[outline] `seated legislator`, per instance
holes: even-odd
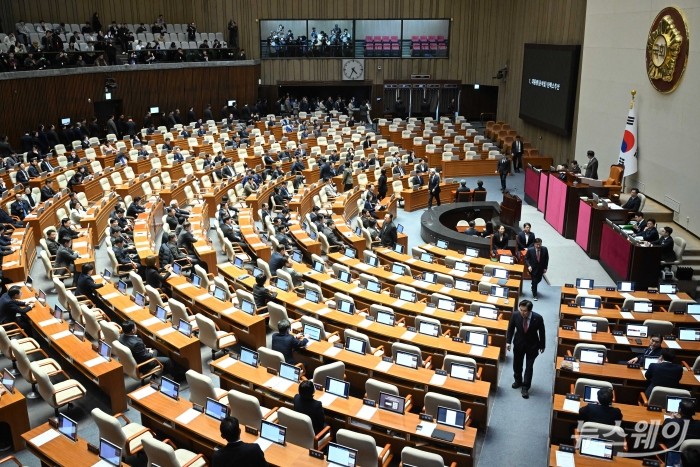
[[[592,422],[610,425],[615,425],[622,421],[622,413],[620,409],[612,406],[613,392],[610,388],[603,388],[598,391],[597,397],[598,399],[598,404],[590,403],[583,407],[579,411],[579,420],[582,422]]]
[[[119,338],[119,342],[128,347],[138,365],[152,358],[156,358],[163,366],[165,373],[175,377],[173,373],[174,366],[169,357],[158,356],[157,350],[146,347],[141,337],[137,335],[137,329],[133,320],[127,320],[122,323],[122,334]],[[152,362],[141,370],[146,372],[153,368],[156,364]],[[179,375],[178,379],[182,379],[183,375]]]
[[[283,319],[278,322],[278,332],[272,334],[271,346],[272,350],[280,352],[284,355],[286,364],[295,364],[294,351],[305,347],[309,343],[308,339],[301,335],[297,337],[290,334],[291,323],[287,319]]]
[[[193,228],[191,223],[188,221],[183,223],[182,228],[178,236],[177,245],[180,248],[184,248],[191,263],[201,266],[206,272],[209,272],[206,262],[200,261],[198,257],[194,246],[197,240],[192,233]]]
[[[265,287],[265,283],[267,279],[264,274],[258,274],[255,278],[256,283],[253,287],[253,294],[256,308],[261,308],[267,306],[267,303],[275,299],[278,293],[271,291]]]
[[[638,364],[643,367],[644,366],[644,362],[647,357],[652,357],[656,358],[660,356],[662,350],[661,346],[663,339],[660,335],[655,334],[650,336],[650,342],[649,346],[645,349],[643,354],[635,356],[626,362],[628,364]]]
[[[298,390],[298,394],[295,395],[293,402],[295,411],[306,415],[311,419],[314,431],[317,435],[325,426],[325,415],[322,402],[314,399],[315,388],[312,380],[304,380],[299,383]]]
[[[635,212],[639,210],[641,206],[641,198],[638,197],[639,191],[636,187],[630,190],[630,198],[622,206],[623,209],[627,209],[631,211]]]
[[[693,418],[696,412],[696,401],[689,399],[685,399],[680,402],[678,412],[665,420],[660,431],[662,435],[663,441],[667,448],[671,450],[678,450],[683,441],[690,440],[700,440],[700,421]]]
[[[212,456],[211,467],[224,467],[235,466],[258,467],[268,467],[264,454],[259,445],[255,443],[246,443],[240,440],[240,424],[237,418],[228,416],[221,421],[220,430],[221,437],[227,441],[227,445],[215,451]]]
[[[676,254],[674,250],[674,242],[671,236],[673,230],[671,226],[666,226],[661,229],[661,236],[656,240],[650,242],[650,245],[657,246],[661,247],[661,260],[667,262],[672,262],[676,260]]]
[[[465,230],[464,234],[470,236],[480,236],[480,233],[476,230],[475,225],[476,225],[474,221],[473,220],[468,222],[468,226],[467,230]]]
[[[55,229],[50,229],[47,233],[46,242],[49,252],[50,256],[55,257],[59,247],[57,240],[57,233]]]
[[[73,273],[73,286],[77,286],[78,274],[75,267],[75,260],[79,258],[80,254],[76,251],[72,249],[72,238],[68,237],[62,237],[59,242],[60,245],[57,251],[55,262],[55,268],[64,268]]]
[[[659,239],[659,234],[656,227],[656,223],[655,219],[648,219],[645,227],[639,234],[645,242],[653,242]]]
[[[492,255],[496,255],[498,250],[507,250],[508,248],[509,237],[507,234],[505,226],[500,225],[497,232],[493,234],[492,241]]]
[[[4,295],[0,296],[0,324],[5,324],[15,322],[23,329],[28,336],[31,335],[32,326],[30,320],[26,317],[26,313],[32,309],[32,305],[19,300],[21,293],[21,288],[17,286],[12,286]]]
[[[467,184],[466,180],[462,179],[461,181],[460,179],[460,186],[456,189],[454,202],[458,202],[460,199],[460,193],[470,193],[471,190],[467,187],[466,182]]]
[[[92,277],[96,267],[91,263],[87,263],[82,266],[81,273],[78,277],[77,286],[77,290],[78,294],[86,296],[95,304],[100,303],[97,295],[96,290],[103,287],[105,284],[97,284]]]
[[[416,189],[420,188],[424,185],[423,179],[419,174],[414,172],[410,179],[410,184],[411,188]]]
[[[659,361],[650,365],[645,374],[648,384],[646,391],[647,398],[649,397],[654,387],[659,386],[673,388],[678,388],[684,371],[682,365],[674,363],[675,353],[669,349],[663,349]]]
[[[30,213],[32,209],[28,201],[24,200],[21,193],[15,193],[15,201],[10,205],[11,215],[15,216],[22,220]]]
[[[636,212],[632,214],[632,220],[631,222],[633,230],[638,234],[645,228],[646,224],[643,213],[640,212]]]
[[[40,194],[41,192],[41,198],[40,198],[42,202],[51,199],[56,193],[53,189],[51,185],[52,185],[52,180],[49,179],[45,180],[44,185],[41,189]]]

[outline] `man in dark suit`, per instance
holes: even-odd
[[[656,227],[656,223],[655,219],[649,219],[646,221],[646,225],[639,233],[643,240],[647,242],[656,242],[659,238],[659,233]]]
[[[667,262],[672,262],[676,260],[676,254],[674,250],[674,242],[671,236],[673,230],[671,226],[666,226],[661,229],[661,236],[656,240],[649,243],[652,245],[661,247],[661,260]]]
[[[212,456],[211,467],[228,467],[233,465],[237,466],[256,467],[268,467],[264,454],[260,446],[254,443],[246,443],[240,440],[240,425],[238,419],[229,415],[221,421],[220,429],[221,437],[227,441],[227,445],[215,451]]]
[[[460,181],[460,186],[456,189],[454,201],[459,203],[460,199],[460,193],[469,193],[472,191],[467,187],[466,182],[467,184],[466,180],[463,179],[461,180]],[[461,201],[466,201],[469,199],[465,198]]]
[[[417,174],[419,174],[428,173],[429,169],[428,165],[421,159],[420,158],[417,165],[416,163],[415,170]]]
[[[64,268],[73,273],[73,286],[77,286],[78,274],[75,267],[75,260],[79,258],[80,254],[76,251],[72,249],[72,238],[68,237],[62,237],[59,241],[59,247],[56,254],[55,265],[56,268]]]
[[[57,241],[57,233],[55,229],[50,229],[47,233],[46,242],[49,252],[48,252],[50,256],[55,257],[56,254],[60,245]]]
[[[643,367],[645,358],[649,357],[653,357],[655,358],[660,356],[662,350],[661,346],[663,339],[660,335],[654,334],[650,336],[650,343],[643,353],[636,356],[632,358],[625,363],[630,364],[638,364]]]
[[[522,159],[524,147],[520,135],[516,135],[515,139],[512,145],[511,150],[513,161],[514,170],[517,174],[522,170]]]
[[[303,380],[298,387],[298,394],[295,395],[293,402],[295,411],[306,415],[311,419],[315,435],[318,434],[325,426],[325,415],[322,402],[314,399],[315,386],[312,380]]]
[[[598,399],[598,404],[593,403],[589,403],[579,410],[579,420],[582,422],[591,422],[600,423],[608,425],[615,425],[622,420],[622,413],[620,409],[616,407],[612,407],[613,391],[609,388],[603,388],[598,391],[597,397]]]
[[[683,366],[679,364],[673,363],[676,354],[670,349],[663,349],[660,357],[657,363],[652,363],[647,370],[645,374],[648,384],[645,392],[648,398],[651,394],[653,388],[657,386],[673,388],[678,388],[683,374]]]
[[[528,249],[525,257],[525,261],[531,276],[531,287],[533,298],[536,302],[538,300],[537,287],[543,276],[547,272],[549,257],[547,248],[542,246],[542,241],[539,237],[534,240],[534,246]]]
[[[468,228],[465,230],[464,234],[468,236],[480,236],[480,234],[478,230],[476,230],[475,225],[475,221],[471,220],[472,221],[468,221]]]
[[[145,362],[152,358],[156,358],[163,366],[164,373],[172,375],[173,365],[172,361],[167,357],[158,356],[158,351],[146,347],[141,337],[137,335],[137,330],[134,321],[127,320],[122,323],[122,334],[119,338],[119,342],[128,347],[137,364]],[[156,365],[154,361],[140,368],[143,371],[148,371]]]
[[[390,213],[386,213],[384,217],[384,221],[381,229],[379,233],[379,238],[382,246],[387,247],[394,248],[397,242],[397,229],[393,221],[393,215]]]
[[[40,175],[40,169],[38,165],[38,160],[36,159],[32,159],[28,168],[27,172],[29,176],[30,179],[38,178]]]
[[[678,450],[682,441],[700,439],[700,420],[692,419],[696,411],[696,403],[692,400],[685,399],[680,402],[678,412],[664,421],[661,431],[665,445],[671,450]]]
[[[646,221],[644,220],[644,216],[642,212],[636,212],[632,214],[632,222],[631,220],[632,227],[635,233],[639,234],[644,228],[646,224]]]
[[[504,154],[499,161],[497,167],[496,173],[500,176],[501,185],[502,189],[501,190],[504,194],[506,190],[506,181],[507,177],[510,172],[510,161]]]
[[[586,167],[585,176],[587,178],[598,179],[598,162],[595,156],[594,150],[587,151],[588,163]]]
[[[430,169],[428,190],[429,188],[428,209],[432,209],[432,203],[434,197],[437,205],[439,207],[441,203],[440,198],[440,189],[441,191],[440,182],[440,176],[435,169]]]
[[[519,312],[512,315],[509,324],[506,338],[508,351],[510,351],[512,342],[513,356],[514,381],[512,388],[521,388],[522,398],[529,399],[529,390],[532,380],[534,362],[538,355],[544,352],[546,343],[544,322],[542,316],[532,311],[533,303],[528,300],[522,300],[519,304]],[[523,359],[526,363],[525,370],[523,375]]]
[[[30,336],[32,327],[30,322],[26,315],[26,313],[32,309],[32,306],[20,300],[21,289],[17,286],[12,286],[4,295],[0,296],[0,324],[4,324],[12,322],[16,322],[24,329],[26,334]]]
[[[52,198],[55,194],[56,194],[51,185],[52,185],[52,180],[49,179],[45,180],[44,185],[41,189],[40,194],[41,194],[41,198],[40,198],[42,202]]]
[[[519,252],[527,249],[533,246],[535,241],[535,234],[531,232],[531,224],[526,222],[523,226],[523,230],[517,235],[516,240],[517,247]]]
[[[20,220],[24,220],[25,216],[29,214],[32,209],[28,201],[23,199],[21,193],[15,193],[15,201],[10,205],[11,215],[18,217]]]
[[[97,284],[92,277],[95,269],[94,265],[91,263],[87,263],[82,266],[81,273],[78,277],[77,286],[77,291],[80,295],[84,295],[89,298],[95,303],[102,303],[96,298],[98,298],[96,290],[103,287],[105,284]]]
[[[639,210],[641,206],[641,198],[638,197],[639,192],[637,188],[633,188],[630,192],[630,197],[622,207],[623,209],[627,209],[635,212]]]
[[[278,331],[272,335],[271,348],[282,353],[285,358],[285,362],[289,364],[295,364],[294,355],[295,350],[304,348],[308,344],[309,340],[303,336],[296,337],[296,336],[290,334],[291,323],[286,319],[282,319],[277,323]]]
[[[40,164],[40,167],[41,171],[46,172],[52,172],[55,168],[48,159],[44,159]]]

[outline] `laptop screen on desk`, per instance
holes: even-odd
[[[196,274],[193,274],[191,277],[191,283],[196,287],[200,287],[201,285],[202,280],[200,276]]]
[[[308,289],[305,289],[305,299],[313,303],[319,303],[319,296],[317,292],[315,290],[306,288]]]
[[[119,280],[117,284],[117,287],[118,291],[124,295],[126,295],[127,291],[127,285],[125,281],[121,280]]]
[[[576,331],[581,332],[597,333],[597,323],[593,321],[583,320],[576,320]]]
[[[634,292],[635,288],[635,283],[633,282],[619,281],[617,283],[617,291],[620,292]]]
[[[437,337],[439,333],[439,329],[438,325],[429,322],[421,321],[418,327],[418,333],[427,335]]]
[[[347,467],[356,467],[357,457],[358,451],[354,449],[331,442],[328,444],[328,451],[327,460],[330,466]]]
[[[598,403],[598,392],[602,389],[601,387],[585,385],[584,388],[584,401],[588,403]]]
[[[450,376],[459,379],[469,381],[475,381],[475,376],[476,370],[474,366],[466,364],[458,363],[452,363],[450,371]]]
[[[340,299],[337,303],[337,310],[350,315],[354,314],[354,305],[352,302],[345,300]]]
[[[580,353],[580,361],[585,363],[600,364],[600,365],[604,364],[604,354],[602,351],[587,349],[582,349]]]
[[[488,343],[488,334],[481,332],[476,332],[470,331],[466,333],[466,343],[477,346],[486,347]]]
[[[423,272],[422,276],[422,280],[429,283],[435,284],[436,282],[436,274],[432,272]]]
[[[395,317],[394,313],[386,311],[379,310],[378,312],[377,310],[376,320],[378,323],[388,325],[390,326],[394,326],[395,322]]]
[[[595,438],[582,438],[580,444],[580,454],[603,459],[613,459],[613,442]]]
[[[440,298],[439,300],[438,298],[437,308],[441,310],[452,312],[454,312],[456,307],[456,302],[453,300]]]
[[[349,392],[350,386],[349,382],[348,382],[327,376],[325,383],[325,392],[347,399],[349,398]]]
[[[380,283],[372,280],[368,280],[366,284],[366,287],[368,291],[376,293],[380,293],[381,292],[381,288]]]
[[[172,266],[172,272],[177,275],[180,275],[182,268],[180,264],[176,262],[174,262]]]
[[[300,251],[296,250],[292,252],[291,258],[292,260],[297,263],[301,263],[302,259],[302,255]]]
[[[80,341],[84,341],[85,335],[85,330],[84,326],[79,323],[75,322],[71,325],[70,329],[74,336],[78,338]]]
[[[241,300],[240,305],[241,310],[246,313],[252,316],[255,312],[255,306],[252,301],[246,300]]]
[[[699,315],[700,313],[700,304],[696,303],[692,303],[687,305],[687,313],[693,315]]]
[[[647,370],[651,364],[657,363],[659,359],[659,357],[653,357],[647,356],[645,357],[644,358],[644,369]]]
[[[98,351],[99,355],[106,359],[108,361],[112,360],[111,359],[111,346],[104,341],[100,340],[98,344]]]
[[[674,396],[667,396],[666,401],[666,413],[679,413],[679,406],[682,401],[687,400],[691,401],[694,405],[696,401],[694,398]]]
[[[221,301],[226,301],[226,291],[220,287],[219,288],[218,286],[214,288],[214,292],[213,297]]]
[[[648,335],[648,327],[643,325],[639,325],[627,324],[626,335],[629,337],[634,337],[636,338],[641,337],[646,338]]]
[[[378,408],[401,414],[404,414],[405,404],[405,398],[403,397],[390,394],[384,392],[380,392],[379,397]]]
[[[366,342],[363,340],[351,337],[346,337],[345,349],[362,355],[366,354]]]
[[[469,257],[479,257],[479,251],[478,249],[470,248],[466,248],[465,255]]]
[[[293,365],[282,362],[280,365],[279,376],[285,379],[298,383],[300,376],[300,368]]]
[[[401,224],[397,224],[397,233],[403,233],[404,229],[404,226]]]
[[[506,270],[501,268],[497,268],[493,270],[493,276],[500,279],[508,279],[510,273]]]
[[[634,312],[648,313],[652,312],[652,304],[651,302],[647,302],[643,301],[645,302],[634,302],[633,309]]]
[[[377,267],[379,263],[378,259],[379,258],[373,255],[368,255],[366,258],[366,264],[367,264],[373,267]]]
[[[76,422],[63,414],[59,413],[57,420],[57,427],[59,432],[68,438],[73,441],[77,441],[78,431],[77,422]]]
[[[286,292],[289,291],[289,285],[288,281],[280,277],[276,277],[276,287],[281,290]]]
[[[459,410],[452,409],[442,406],[438,406],[437,412],[436,423],[460,429],[464,429],[467,419],[466,412]]]
[[[458,261],[456,261],[454,266],[454,270],[464,272],[468,272],[469,270],[469,264],[464,262]]]
[[[338,279],[343,282],[346,283],[350,283],[351,279],[351,276],[347,271],[341,270],[338,275]]]
[[[192,324],[188,321],[183,319],[179,319],[177,327],[177,330],[184,335],[188,337],[191,337],[192,333]]]
[[[415,354],[397,350],[395,357],[395,363],[398,365],[410,368],[416,369],[418,366],[418,358]]]
[[[490,295],[502,298],[507,298],[509,292],[508,288],[496,286],[491,286],[491,291]]]
[[[356,250],[352,248],[347,247],[346,249],[345,247],[344,255],[349,258],[355,258],[356,256]]]
[[[455,279],[455,281],[454,288],[458,290],[465,291],[470,291],[472,285],[471,281],[469,281],[461,279]]]
[[[281,445],[285,445],[286,433],[286,427],[277,424],[262,420],[261,425],[260,437],[277,444]]]
[[[155,315],[160,321],[165,322],[167,321],[167,310],[163,307],[159,305],[158,305],[155,312]]]
[[[177,400],[179,396],[179,384],[172,380],[166,377],[161,377],[160,392],[173,399]]]
[[[2,379],[2,383],[5,388],[9,393],[13,394],[14,392],[15,381],[15,377],[11,374],[7,368],[3,368]]]
[[[700,330],[692,329],[681,328],[679,331],[679,340],[688,341],[700,341]]]
[[[499,258],[499,262],[503,264],[514,264],[514,257],[510,255],[500,255]]]
[[[432,263],[433,261],[433,256],[428,253],[421,253],[420,258],[421,261],[428,263]]]
[[[478,313],[479,317],[489,319],[498,319],[498,311],[496,308],[487,306],[481,306],[479,307],[479,311]]]
[[[103,438],[100,438],[99,451],[99,457],[106,462],[111,465],[115,466],[119,466],[121,462],[121,448]]]
[[[320,273],[324,273],[325,271],[325,267],[323,263],[317,260],[315,262],[314,260],[313,267],[314,271]]]
[[[396,253],[403,254],[405,249],[403,245],[397,243],[394,247],[394,250]]]
[[[407,290],[401,290],[399,294],[399,299],[404,301],[411,302],[413,302],[412,303],[416,301],[416,296],[415,292]]]
[[[258,353],[250,349],[241,346],[240,357],[240,361],[251,366],[256,367],[258,366]]]
[[[136,292],[135,295],[135,304],[140,307],[144,307],[146,303],[145,297],[142,293],[138,292]]]
[[[600,307],[600,298],[582,297],[580,300],[580,306],[581,308],[592,309],[599,309]]]
[[[404,275],[405,274],[405,270],[403,266],[399,264],[393,263],[391,269],[391,273],[400,275]]]
[[[204,413],[209,416],[215,419],[220,421],[227,417],[228,413],[228,408],[226,405],[219,402],[211,398],[207,397],[205,407]]]
[[[660,284],[659,287],[659,293],[666,294],[676,294],[677,292],[677,286],[674,284]]]
[[[576,281],[576,288],[581,289],[587,289],[585,290],[593,289],[594,285],[594,280],[590,279],[585,279],[577,278]]]
[[[448,249],[448,242],[440,239],[441,240],[437,240],[436,245],[436,247],[443,249]]]
[[[309,339],[317,342],[321,340],[321,328],[317,326],[306,323],[303,326],[303,334],[309,338]]]

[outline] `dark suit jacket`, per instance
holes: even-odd
[[[640,234],[642,236],[643,240],[651,242],[655,242],[659,239],[659,235],[658,230],[654,227],[652,228],[647,230],[643,230]]]
[[[378,193],[382,194],[382,196],[386,195],[388,188],[387,179],[386,175],[381,174],[383,175],[380,175],[377,181],[377,189]]]
[[[294,397],[294,409],[295,411],[309,416],[312,422],[314,433],[318,434],[325,426],[325,413],[321,402],[312,398],[309,399],[303,398],[297,393]]]
[[[20,219],[24,219],[25,215],[25,210],[28,215],[32,209],[28,201],[24,200],[19,201],[15,201],[10,205],[11,210],[11,214],[20,218]],[[24,212],[23,210],[24,207]]]
[[[591,422],[600,423],[608,425],[615,425],[617,421],[622,421],[622,414],[620,409],[615,407],[599,405],[599,404],[590,403],[579,410],[579,419],[583,422]]]
[[[137,364],[139,364],[153,357],[153,355],[149,352],[142,339],[137,335],[130,335],[122,334],[119,338],[119,342],[121,343],[130,349],[135,360]]]
[[[224,467],[235,466],[258,467],[267,467],[268,465],[264,457],[264,453],[258,445],[254,443],[247,443],[240,441],[229,443],[224,447],[215,451],[212,457],[211,467]]]
[[[679,364],[667,362],[652,363],[647,370],[645,376],[648,382],[648,386],[646,390],[646,395],[650,396],[653,388],[656,386],[660,386],[674,388],[678,388],[680,380],[683,374],[683,367]]]
[[[536,237],[535,235],[531,230],[526,241],[525,231],[521,231],[516,238],[518,249],[520,250],[532,247],[534,244],[534,240]]]
[[[700,439],[700,420],[670,418],[665,420],[660,431],[663,437],[664,443],[670,450],[677,450],[679,446],[676,446],[683,441],[692,439],[696,440]],[[681,437],[685,425],[687,425],[687,430],[683,439]],[[678,435],[671,437],[665,434],[678,433]],[[678,425],[678,427],[667,427],[670,425]]]
[[[81,256],[78,253],[61,245],[57,251],[55,262],[55,267],[67,267],[71,271],[75,271],[74,261]]]
[[[537,260],[536,250],[534,246],[529,248],[528,249],[525,258],[526,265],[529,267],[532,267],[531,275],[539,275],[543,274],[548,267],[548,263],[549,259],[547,247],[541,246],[540,259],[539,263]]]
[[[506,338],[508,344],[513,343],[514,350],[525,352],[540,350],[544,350],[546,345],[545,334],[545,328],[542,316],[535,312],[531,312],[527,334],[523,330],[523,316],[518,312],[514,312],[510,320]]]
[[[510,161],[505,157],[504,157],[499,160],[497,167],[497,172],[502,175],[504,174],[508,174],[510,171]]]
[[[661,260],[669,262],[676,260],[676,255],[674,249],[674,242],[671,236],[666,237],[661,237],[651,243],[654,245],[660,246],[662,250],[661,253]]]
[[[0,297],[0,324],[15,322],[17,313],[22,314],[27,312],[32,308],[23,302],[11,299],[7,293]]]
[[[36,178],[40,176],[40,173],[38,169],[32,165],[32,166],[29,167],[27,171],[29,175],[30,178]]]
[[[29,185],[28,184],[29,180],[28,172],[25,170],[18,170],[16,174],[16,182],[19,183],[23,184],[25,186]]]
[[[45,201],[52,198],[53,197],[55,193],[51,187],[45,185],[45,186],[41,188],[41,201]]]
[[[598,179],[598,172],[597,174],[598,167],[598,163],[597,159],[594,157],[589,160],[589,161],[586,168],[585,177],[587,178]]]
[[[512,152],[513,156],[522,155],[523,151],[523,145],[522,141],[516,140],[512,143]]]
[[[428,187],[430,191],[436,194],[440,193],[440,177],[438,174],[434,174],[429,176],[429,185]]]
[[[635,197],[630,197],[627,201],[622,207],[622,208],[632,210],[630,211],[637,212],[640,208],[641,204],[641,200],[638,195]]]
[[[306,346],[308,339],[297,339],[294,335],[286,334],[282,335],[278,333],[272,334],[271,349],[281,352],[284,355],[286,363],[294,364],[295,362],[293,353],[295,349],[300,349]]]
[[[396,244],[397,240],[397,228],[393,222],[388,222],[390,223],[385,223],[380,231],[379,236],[382,246],[389,247],[393,248]]]
[[[420,175],[416,175],[411,178],[411,182],[410,182],[412,187],[417,187],[415,186],[422,187],[423,185],[423,180],[421,176]]]
[[[81,273],[78,278],[77,286],[77,290],[79,294],[84,295],[94,301],[98,297],[94,291],[104,286],[104,284],[97,284],[91,276],[86,274]]]

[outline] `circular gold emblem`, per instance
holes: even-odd
[[[687,65],[689,45],[689,36],[684,13],[679,9],[672,7],[667,7],[658,14],[651,26],[648,36],[646,50],[646,60],[647,74],[651,84],[658,92],[669,93],[675,90],[681,79]]]

